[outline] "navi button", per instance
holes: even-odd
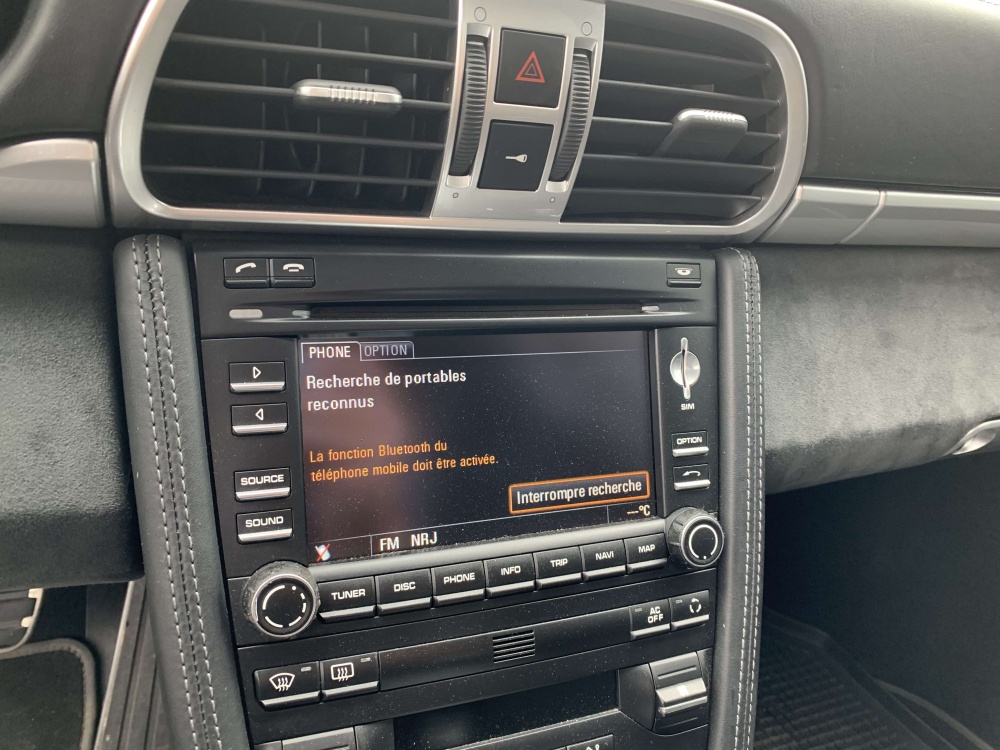
[[[535,571],[533,557],[529,554],[492,559],[485,562],[487,589],[487,594],[490,598],[530,591],[534,590]]]
[[[583,559],[583,577],[586,581],[615,576],[624,575],[626,571],[626,561],[624,543],[618,540],[582,546],[581,550]]]
[[[583,567],[580,549],[576,547],[534,553],[537,582],[540,589],[576,583],[582,581],[582,571]]]

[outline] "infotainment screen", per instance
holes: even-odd
[[[315,563],[644,519],[656,513],[653,485],[653,436],[647,333],[615,332],[447,335],[300,341],[300,393],[308,538]]]

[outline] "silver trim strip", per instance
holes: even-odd
[[[238,541],[242,543],[289,539],[292,535],[294,529],[288,528],[256,532],[243,532],[238,534]],[[269,633],[267,635],[274,635]]]
[[[279,392],[285,389],[285,381],[252,381],[248,382],[231,383],[230,388],[232,392],[237,393],[264,392]]]
[[[487,597],[492,598],[500,596],[510,595],[523,592],[534,591],[535,587],[535,582],[533,580],[501,585],[499,586],[487,587]]]
[[[626,575],[626,565],[612,567],[583,571],[583,580],[588,581],[597,580],[612,577]]]
[[[277,422],[275,423],[249,424],[241,425],[232,425],[232,432],[237,435],[264,434],[283,433],[287,431],[287,422]]]
[[[377,610],[379,614],[384,614],[426,609],[431,607],[431,597],[407,600],[397,602],[381,603],[377,604]]]
[[[323,700],[350,695],[377,691],[379,685],[379,681],[375,681],[351,686],[322,690],[322,696]]]
[[[678,629],[692,626],[704,623],[709,621],[711,615],[702,615],[697,617],[681,620],[673,623],[673,629]]]
[[[486,595],[486,589],[479,589],[462,592],[457,592],[449,594],[435,595],[432,599],[434,606],[453,604],[471,601],[477,601],[485,599]]]
[[[541,578],[536,578],[536,583],[539,589],[545,589],[573,583],[578,583],[582,581],[582,573],[575,573],[558,576]]]
[[[312,691],[308,692],[276,698],[260,700],[259,702],[265,707],[269,707],[285,705],[294,705],[300,703],[310,703],[320,701],[320,691]]]
[[[666,565],[667,559],[665,558],[629,563],[626,564],[627,573],[634,573],[661,568]]]
[[[661,633],[669,632],[672,628],[672,623],[666,623],[666,624],[638,630],[630,631],[630,640],[635,640]]]
[[[755,210],[729,225],[687,225],[564,223],[551,220],[366,216],[356,215],[179,207],[163,203],[151,194],[142,176],[140,146],[145,111],[156,70],[171,33],[188,0],[149,0],[128,46],[112,97],[105,143],[108,162],[108,185],[113,222],[119,226],[200,227],[237,229],[279,227],[292,231],[314,230],[491,232],[505,234],[585,236],[592,239],[625,235],[688,239],[729,238],[740,241],[752,241],[772,223],[795,191],[805,159],[808,112],[805,74],[800,56],[790,38],[778,26],[756,14],[712,0],[625,0],[628,4],[676,14],[726,27],[755,39],[773,55],[773,63],[782,75],[787,118],[782,139],[781,168],[770,187],[770,193]],[[449,132],[453,134],[457,108],[452,108]]]
[[[99,147],[94,141],[85,139],[53,138],[28,141],[0,148],[0,224],[22,224],[84,228],[95,228],[105,225],[105,216]]]
[[[709,453],[710,450],[708,446],[695,446],[697,447],[677,448],[672,449],[672,457],[685,457],[705,455]]]
[[[965,193],[941,193],[901,190],[883,190],[801,184],[798,188],[793,201],[774,224],[761,238],[762,242],[789,244],[842,245],[884,245],[962,247],[1000,247],[1000,196]]]
[[[673,486],[676,491],[681,491],[699,489],[708,489],[711,485],[711,480],[707,479],[695,480],[679,482],[674,482]]]
[[[343,620],[358,619],[375,615],[375,605],[342,610],[332,610],[319,612],[319,618],[325,622],[334,622]]]
[[[290,493],[290,486],[277,487],[255,490],[246,490],[236,491],[235,495],[238,501],[245,501],[269,499],[277,499],[287,497]]]

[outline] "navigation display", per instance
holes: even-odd
[[[308,538],[314,563],[644,519],[656,513],[653,485],[653,441],[647,334],[643,332],[435,335],[388,339],[300,340],[299,371]]]

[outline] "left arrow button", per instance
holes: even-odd
[[[276,404],[265,404],[232,406],[232,430],[235,435],[273,434],[286,432],[288,425],[288,417],[287,404],[278,403]]]

